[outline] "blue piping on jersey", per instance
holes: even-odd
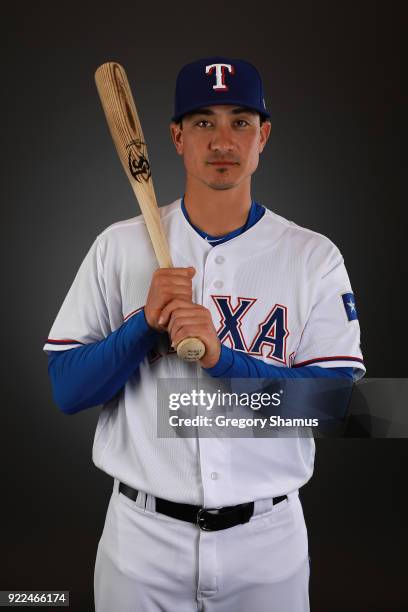
[[[181,209],[186,219],[196,232],[212,246],[222,244],[243,233],[254,225],[262,218],[266,211],[265,207],[260,205],[254,201],[252,201],[247,220],[244,225],[221,237],[215,237],[203,231],[193,224],[190,219],[187,212],[184,201],[184,195],[181,201]]]

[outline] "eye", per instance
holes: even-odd
[[[197,120],[196,125],[199,127],[204,128],[210,126],[211,124],[208,120],[204,119],[202,119],[198,121]]]
[[[237,127],[245,127],[250,124],[249,123],[247,120],[243,119],[238,119],[235,121],[235,125],[237,125]]]

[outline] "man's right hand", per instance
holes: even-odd
[[[161,333],[167,330],[158,323],[163,308],[172,300],[177,298],[190,303],[192,302],[192,279],[196,270],[192,267],[186,268],[162,268],[155,271],[153,275],[148,295],[146,304],[144,308],[146,320],[149,326]]]

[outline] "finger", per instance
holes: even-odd
[[[167,303],[163,309],[159,318],[159,325],[167,325],[169,321],[171,315],[174,310],[179,308],[188,309],[192,309],[197,307],[197,305],[192,303],[192,302],[185,299],[177,298]]]
[[[179,300],[186,304],[192,304],[193,296],[192,292],[188,290],[181,287],[173,287],[173,291],[169,289],[165,291],[163,290],[158,291],[154,296],[154,301],[160,308],[162,310],[169,304],[175,300]]]
[[[198,338],[202,340],[205,344],[205,340],[209,332],[208,328],[204,325],[198,325],[190,323],[185,323],[187,324],[182,325],[179,330],[175,333],[171,335],[171,345],[173,348],[179,344],[183,339],[191,337]]]
[[[167,332],[171,334],[176,334],[181,327],[185,325],[204,325],[208,323],[208,320],[204,317],[197,314],[197,312],[193,313],[192,311],[184,311],[184,313],[178,310],[177,309],[175,317],[174,312],[167,326]]]
[[[156,284],[161,287],[171,287],[177,285],[177,286],[192,287],[192,283],[191,279],[183,275],[176,275],[169,277],[170,276],[161,277],[156,279]]]
[[[185,299],[175,298],[177,299],[172,300],[166,304],[162,311],[160,319],[162,321],[161,325],[169,325],[171,317],[173,313],[179,315],[181,310],[188,312],[189,316],[194,316],[194,319],[199,316],[204,317],[207,321],[211,321],[211,315],[207,308],[201,305]]]
[[[185,268],[183,267],[165,268],[161,268],[155,271],[155,276],[164,276],[175,277],[179,276],[185,278],[191,278],[195,275],[196,271],[194,267],[190,266]]]
[[[175,336],[177,334],[181,331],[188,329],[188,333],[191,333],[192,329],[204,331],[205,330],[210,331],[210,326],[207,320],[205,319],[186,317],[182,317],[176,321],[175,321],[171,335]]]
[[[174,287],[162,288],[157,288],[157,295],[155,293],[156,301],[161,302],[163,307],[172,301],[176,299],[180,299],[188,303],[192,303],[192,292],[191,288],[179,286],[172,286]]]
[[[177,305],[173,308],[171,304],[167,308],[171,310],[170,317],[167,322],[167,328],[170,332],[175,321],[182,317],[188,317],[194,322],[211,323],[212,321],[210,312],[204,306],[190,302],[179,306]]]

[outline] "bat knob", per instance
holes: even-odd
[[[204,356],[205,352],[205,345],[200,339],[196,338],[186,338],[177,344],[177,354],[179,358],[185,361],[190,362],[195,362],[199,360]]]

